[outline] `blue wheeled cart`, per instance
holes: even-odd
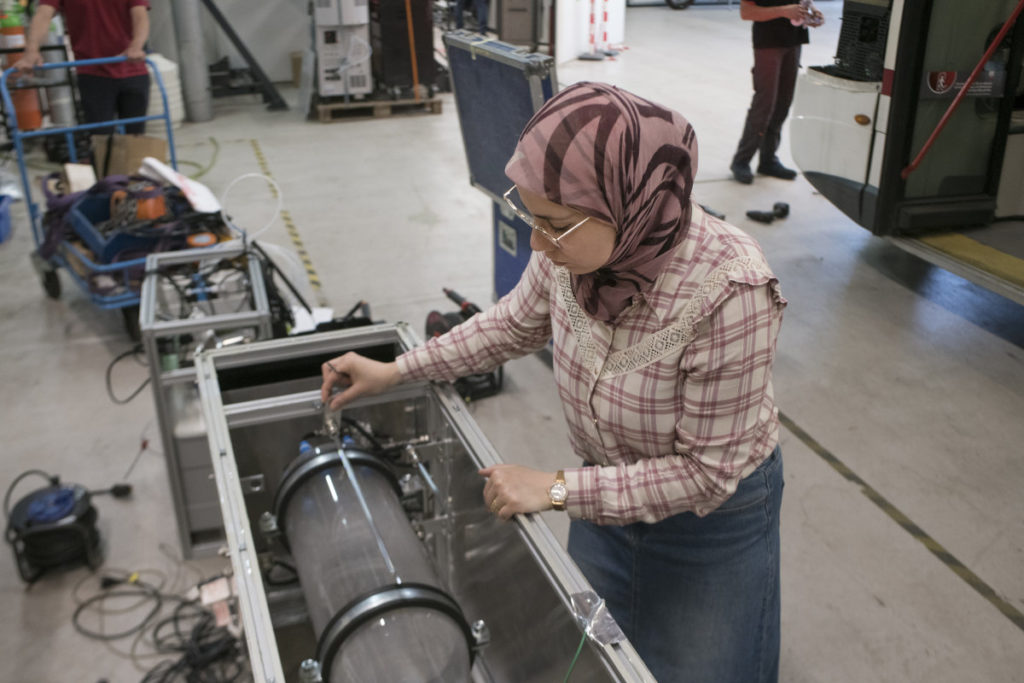
[[[7,80],[16,70],[9,67],[0,77],[0,94],[7,117],[36,248],[31,256],[46,294],[52,298],[59,298],[61,290],[57,269],[63,268],[99,308],[123,310],[127,330],[134,338],[138,333],[137,311],[140,299],[139,288],[131,285],[130,271],[139,272],[145,268],[146,255],[121,261],[110,258],[110,243],[96,232],[92,223],[107,217],[99,215],[104,209],[99,206],[90,206],[88,199],[70,209],[71,222],[76,236],[91,250],[87,254],[71,240],[61,239],[45,258],[39,252],[47,238],[42,223],[43,212],[33,199],[32,189],[25,163],[24,146],[27,139],[64,135],[70,162],[78,162],[75,133],[112,127],[123,134],[125,125],[146,121],[162,120],[165,126],[171,167],[177,168],[172,128],[165,88],[156,65],[150,59],[145,60],[158,87],[162,103],[162,113],[152,115],[72,126],[47,128],[30,131],[20,131]],[[128,61],[125,57],[105,58],[43,64],[38,70],[45,71]],[[113,288],[98,289],[92,285],[94,277],[106,274],[112,282],[121,283]]]

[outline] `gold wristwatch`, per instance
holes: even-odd
[[[549,496],[552,507],[552,509],[560,511],[565,510],[565,505],[568,495],[568,491],[563,470],[559,470],[556,474],[555,481],[549,489]]]

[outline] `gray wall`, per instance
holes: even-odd
[[[307,48],[310,43],[310,24],[306,0],[215,0],[216,4],[271,80],[278,82],[287,82],[292,80],[290,53]],[[179,62],[170,7],[172,0],[150,0],[152,25],[150,45],[153,50],[174,61]],[[234,47],[204,6],[201,10],[206,38],[207,61],[212,64],[226,55],[233,68],[246,66]]]

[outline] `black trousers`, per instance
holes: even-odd
[[[150,78],[149,74],[120,78],[112,78],[80,73],[77,78],[84,119],[84,123],[93,123],[144,116],[147,114],[150,88]],[[145,130],[145,121],[124,126],[127,134],[143,134]],[[93,134],[108,134],[115,131],[112,127],[107,129],[96,129]]]
[[[785,48],[763,48],[754,50],[754,66],[752,70],[754,94],[748,111],[742,136],[733,159],[733,163],[749,164],[755,152],[759,152],[759,164],[764,165],[776,160],[776,153],[780,143],[782,126],[788,114],[793,97],[799,65],[801,50],[800,46]]]

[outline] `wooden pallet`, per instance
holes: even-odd
[[[401,114],[419,114],[423,113],[440,114],[442,110],[442,102],[440,98],[432,97],[418,100],[412,99],[386,100],[372,100],[341,102],[321,102],[316,104],[316,116],[320,122],[328,122],[340,120],[386,117]]]

